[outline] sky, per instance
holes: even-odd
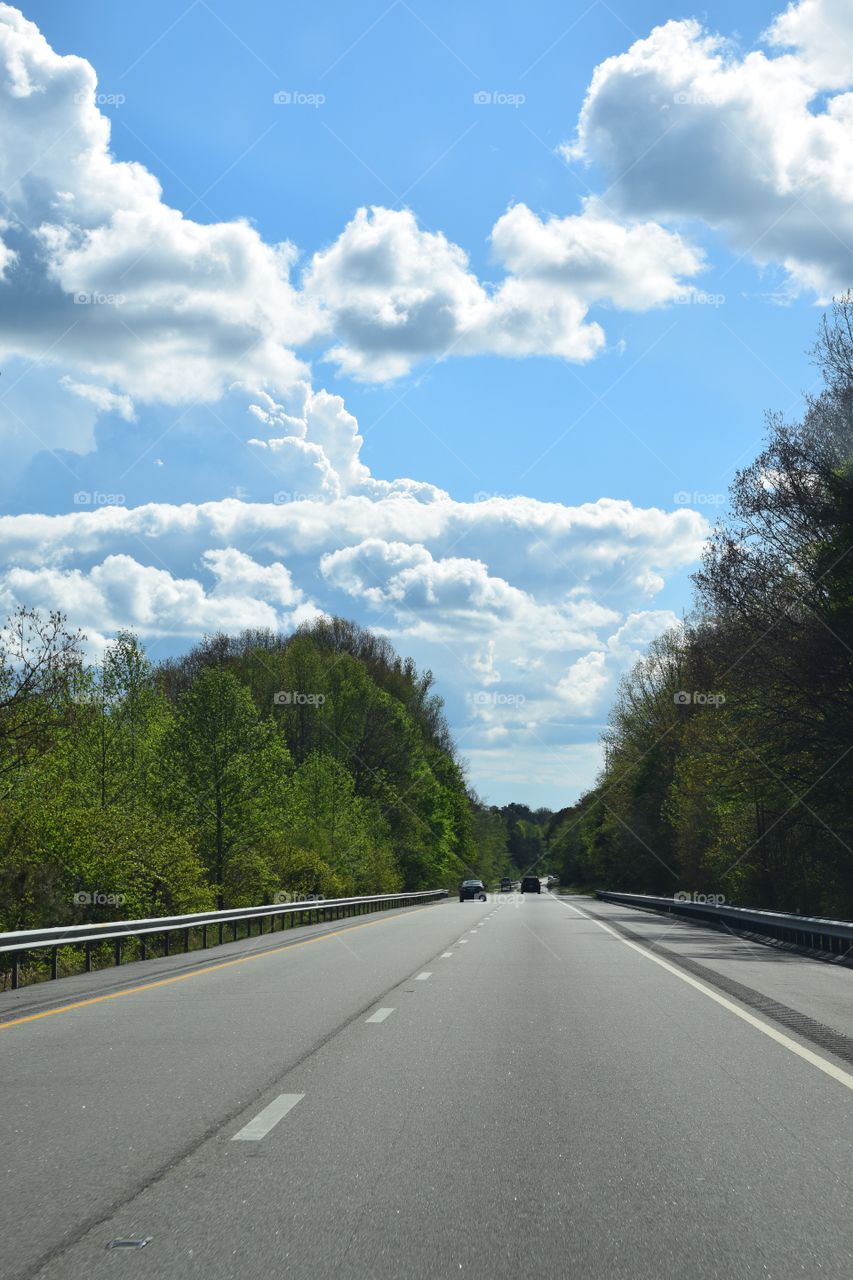
[[[136,630],[154,660],[184,651],[205,633],[259,626],[287,631],[326,612],[355,618],[433,671],[472,784],[486,801],[563,807],[592,785],[601,761],[598,741],[620,676],[691,607],[691,575],[735,473],[761,449],[767,410],[795,418],[817,381],[809,353],[824,307],[853,281],[853,7],[848,0],[723,4],[675,11],[662,4],[369,0],[282,6],[269,0],[151,0],[144,6],[37,0],[0,6],[0,608],[63,609],[95,658],[119,628]]]

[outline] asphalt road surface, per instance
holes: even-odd
[[[0,1274],[4,1280],[272,1280],[278,1278],[576,1277],[580,1280],[853,1277],[853,973],[675,921],[584,899],[540,896],[460,904],[454,900],[216,948],[204,956],[161,960],[0,996]]]

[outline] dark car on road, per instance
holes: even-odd
[[[470,899],[477,899],[486,900],[486,891],[484,883],[480,880],[466,880],[460,885],[459,898],[460,902]]]
[[[521,882],[521,893],[541,893],[541,887],[539,878],[535,876],[524,876]]]
[[[502,878],[500,882],[500,892],[503,893],[512,892],[513,886],[513,881],[509,878]]]

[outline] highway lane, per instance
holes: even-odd
[[[3,1090],[20,1101],[27,1096],[26,1064],[35,1065],[39,1105],[66,1093],[110,1103],[109,1126],[98,1157],[119,1181],[109,1194],[85,1156],[76,1163],[76,1193],[57,1175],[49,1190],[67,1208],[61,1221],[38,1222],[20,1187],[32,1187],[33,1141],[13,1150],[15,1173],[3,1233],[27,1223],[37,1247],[19,1254],[12,1276],[34,1276],[32,1260],[53,1246],[57,1253],[36,1273],[46,1280],[98,1280],[105,1276],[196,1277],[342,1276],[347,1277],[682,1277],[849,1277],[853,1272],[853,1070],[849,1063],[698,980],[666,956],[662,967],[634,942],[615,935],[599,904],[528,897],[519,904],[444,904],[362,931],[358,964],[332,940],[98,1006],[0,1030],[0,1053],[17,1052],[21,1077]],[[129,1144],[120,1120],[142,1097],[146,1142]],[[815,987],[832,987],[821,1013],[829,1017],[839,971],[811,962]],[[70,1040],[78,1072],[84,1047],[92,1064],[85,1084],[62,1064]],[[82,1130],[72,1106],[72,1119],[55,1138],[60,1157]],[[286,1001],[295,1030],[285,1039],[269,1015]],[[151,1237],[145,1249],[105,1249],[112,1239]],[[142,1001],[147,1015],[137,1034],[128,1011]],[[49,1138],[47,1125],[29,1115],[30,1137]],[[115,1051],[122,1055],[122,1074],[111,1069]],[[765,976],[774,959],[754,963]]]
[[[207,953],[156,960],[0,995],[0,1166],[5,1176],[0,1205],[0,1275],[4,1280],[27,1273],[36,1261],[129,1196],[225,1122],[341,1027],[454,940],[457,916],[439,904],[371,915],[217,947]],[[487,911],[485,903],[465,903],[466,918],[475,921]],[[93,1001],[62,1012],[62,999],[70,1003]],[[1,1019],[30,1018],[15,1025]]]

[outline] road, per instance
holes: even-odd
[[[685,924],[590,900],[546,896],[460,904],[455,900],[217,948],[203,958],[162,960],[0,996],[0,1138],[5,1185],[0,1200],[0,1272],[5,1280],[185,1280],[267,1280],[273,1277],[578,1277],[582,1280],[827,1277],[853,1276],[853,973]],[[107,1245],[126,1239],[149,1239],[145,1248]]]

